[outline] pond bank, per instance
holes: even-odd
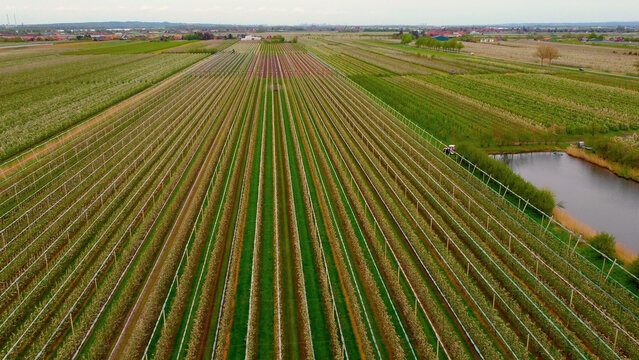
[[[505,163],[515,172],[538,188],[551,190],[555,195],[562,212],[554,216],[565,226],[583,234],[585,238],[597,232],[606,232],[612,234],[620,245],[619,255],[625,259],[639,252],[639,191],[639,183],[618,177],[605,168],[560,152],[538,152],[534,153],[491,155],[492,157]]]
[[[586,150],[571,146],[565,149],[565,151],[570,156],[581,159],[595,165],[608,170],[622,178],[639,182],[639,169],[632,168],[610,161],[599,155],[592,153],[588,153]]]
[[[553,216],[555,220],[574,233],[582,235],[584,239],[590,239],[599,233],[587,224],[582,222],[564,209],[558,206],[553,209]],[[618,258],[626,263],[633,261],[637,256],[620,243],[616,243],[616,254]]]

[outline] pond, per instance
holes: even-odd
[[[509,167],[525,179],[539,188],[548,188],[555,194],[557,203],[561,203],[564,209],[579,220],[598,231],[608,232],[616,237],[618,243],[635,254],[639,253],[639,183],[621,178],[607,170],[560,152],[539,152],[533,153],[492,155],[495,159],[505,162]]]

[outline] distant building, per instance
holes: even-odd
[[[241,38],[242,41],[260,41],[262,37],[250,35],[247,35]]]
[[[444,42],[450,40],[450,38],[449,37],[438,35],[440,36],[434,36],[433,39],[438,40]]]

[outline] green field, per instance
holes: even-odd
[[[298,43],[236,42],[210,56],[193,54],[66,55],[46,52],[24,59],[0,55],[0,71],[7,73],[4,107],[16,112],[29,103],[11,107],[22,96],[58,104],[59,112],[43,110],[36,125],[20,127],[21,121],[5,122],[6,134],[33,133],[0,168],[0,355],[7,358],[338,358],[392,359],[633,358],[639,353],[639,297],[635,280],[616,260],[602,258],[591,247],[532,206],[547,200],[532,187],[506,187],[494,181],[513,173],[484,163],[485,149],[521,142],[560,141],[595,130],[607,135],[633,129],[637,107],[627,82],[616,86],[532,65],[410,50],[383,42],[309,36]],[[87,104],[71,100],[103,89],[114,98],[97,98],[91,104],[104,110],[97,122]],[[441,140],[456,142],[480,168],[458,156],[443,154]],[[601,109],[583,99],[597,96]]]
[[[34,56],[20,61],[9,59],[0,62],[0,81],[2,101],[0,105],[0,135],[3,140],[0,146],[0,160],[4,160],[41,142],[106,109],[110,106],[157,83],[178,71],[202,59],[203,55],[192,54],[142,55],[92,55],[70,56],[57,53],[43,56]]]
[[[187,45],[194,41],[171,40],[173,41],[155,41],[133,40],[127,40],[125,41],[100,41],[79,45],[76,50],[66,53],[70,55],[90,55],[111,54],[115,55],[130,54],[141,54],[165,51],[169,49]]]

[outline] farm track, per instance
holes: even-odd
[[[4,358],[253,358],[442,358],[632,358],[639,350],[638,306],[627,294],[591,269],[502,198],[449,157],[324,61],[353,73],[380,70],[371,64],[401,63],[406,72],[413,61],[393,49],[361,43],[336,45],[345,56],[367,55],[367,65],[318,47],[319,57],[306,53],[300,45],[238,42],[151,88],[7,164],[0,185],[0,355]],[[435,73],[447,65],[469,71],[513,71],[505,65],[452,62],[430,64]],[[396,87],[418,82],[414,77],[395,80]],[[424,95],[425,89],[410,89],[415,96]]]

